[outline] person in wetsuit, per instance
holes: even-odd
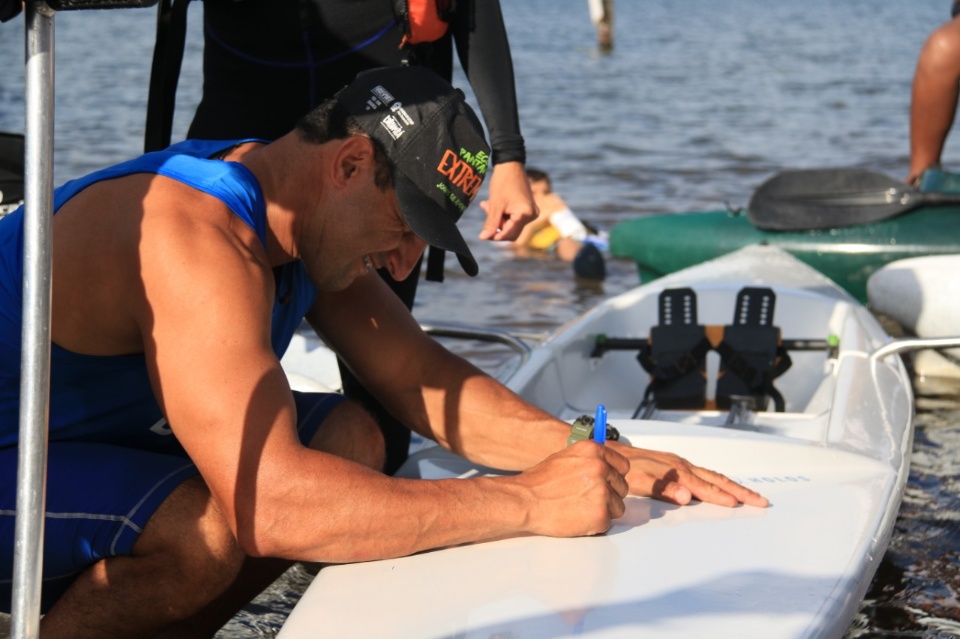
[[[432,42],[401,44],[408,32],[393,0],[204,0],[204,91],[188,133],[188,138],[219,139],[253,136],[271,140],[287,132],[303,114],[350,82],[358,72],[375,67],[409,64],[429,67],[449,81],[452,75],[454,46],[479,104],[491,138],[493,170],[488,182],[489,199],[480,203],[488,217],[479,238],[506,242],[517,238],[524,224],[536,218],[537,210],[524,170],[525,150],[519,123],[512,61],[499,0],[439,0],[437,4],[449,25],[442,37]],[[345,394],[374,406],[390,443],[387,470],[394,472],[406,457],[410,432],[377,406],[347,368],[340,365]],[[419,264],[403,283],[382,275],[407,306],[412,309],[421,272]],[[442,253],[431,250],[426,279],[442,280]]]
[[[523,533],[568,536],[599,533],[623,513],[626,490],[687,504],[693,497],[730,506],[742,501],[763,507],[767,500],[725,478],[671,455],[589,440],[565,447],[571,427],[540,410],[425,335],[408,310],[372,271],[383,266],[398,280],[408,276],[429,242],[455,253],[467,274],[476,275],[477,264],[455,224],[480,188],[489,154],[480,122],[459,93],[427,69],[392,68],[362,74],[349,88],[305,117],[294,131],[269,144],[257,140],[187,141],[68,183],[56,191],[52,224],[51,392],[41,631],[43,637],[208,637],[294,561],[342,563],[400,556],[438,547]],[[383,475],[384,441],[368,412],[340,394],[293,393],[277,358],[304,316],[394,413],[424,436],[478,463],[519,471],[517,475],[439,481],[399,479]],[[10,605],[17,465],[24,217],[22,208],[0,220],[0,607]]]

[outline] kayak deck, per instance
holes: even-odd
[[[403,558],[323,568],[281,630],[280,639],[322,635],[376,638],[524,637],[531,638],[586,636],[608,639],[644,637],[840,637],[847,627],[884,551],[902,480],[890,465],[852,453],[763,435],[662,422],[618,420],[616,424],[627,437],[650,448],[672,451],[729,475],[769,496],[772,505],[766,509],[743,507],[731,509],[699,503],[683,507],[645,498],[627,498],[627,511],[605,535],[568,539],[521,537],[445,549]],[[415,455],[404,468],[404,476],[429,478],[468,477],[496,471],[476,466],[434,447]]]

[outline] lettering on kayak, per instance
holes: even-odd
[[[814,481],[810,477],[799,475],[787,475],[783,476],[764,476],[741,478],[730,477],[739,484],[750,483],[758,484],[763,483],[801,483]]]

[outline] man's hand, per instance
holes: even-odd
[[[630,470],[627,477],[631,494],[651,497],[685,506],[694,498],[704,502],[731,507],[741,503],[757,507],[765,507],[769,504],[768,500],[757,493],[740,485],[723,475],[697,466],[674,454],[641,449],[611,442],[607,445],[623,453],[630,462]]]
[[[583,441],[560,451],[519,475],[516,479],[530,491],[530,506],[524,528],[530,532],[547,536],[565,537],[597,534],[608,530],[613,520],[625,513],[624,499],[628,492],[626,475],[630,467],[628,460],[618,452],[590,441]]]
[[[487,216],[487,220],[479,236],[480,240],[511,241],[516,239],[525,225],[537,217],[537,210],[523,164],[519,162],[505,162],[494,166],[489,185],[489,199],[479,203]]]

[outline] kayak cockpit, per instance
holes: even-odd
[[[890,420],[890,414],[908,410],[910,398],[876,389],[895,389],[901,363],[872,361],[868,355],[887,339],[873,317],[855,301],[830,289],[784,287],[752,288],[741,282],[707,282],[685,289],[696,298],[696,304],[675,295],[678,288],[651,289],[645,286],[605,302],[576,322],[567,325],[537,347],[509,384],[515,391],[558,417],[571,421],[582,415],[592,415],[598,403],[604,404],[611,421],[640,418],[694,425],[749,430],[823,443],[848,440],[855,449],[860,433],[859,420]],[[731,384],[729,378],[739,372],[758,377],[757,366],[745,364],[737,368],[736,359],[716,347],[724,338],[709,334],[731,330],[731,325],[740,331],[743,359],[771,363],[767,376],[772,387],[743,395],[729,394],[729,389],[755,391],[762,383]],[[747,289],[756,299],[758,291],[769,291],[769,316],[762,325],[735,324],[747,315],[742,306],[743,294]],[[678,315],[686,318],[679,330],[683,348],[655,348],[666,318],[675,323]],[[659,379],[650,365],[651,354],[667,354],[668,373]],[[663,378],[681,389],[660,402],[656,391]],[[776,349],[759,355],[751,350],[756,344],[774,338]],[[664,303],[673,294],[671,313],[665,314]]]

